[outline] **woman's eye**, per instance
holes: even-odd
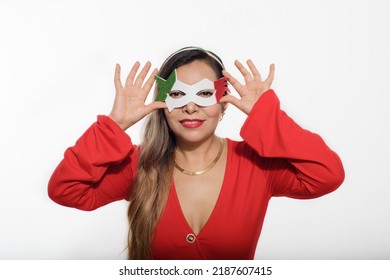
[[[211,97],[214,93],[215,92],[207,91],[202,91],[196,94],[198,95],[198,96],[206,98]]]
[[[181,98],[181,97],[185,96],[185,93],[184,93],[180,91],[173,91],[175,92],[171,92],[170,91],[169,96],[175,99]]]

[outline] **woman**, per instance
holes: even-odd
[[[51,199],[60,204],[84,210],[92,210],[116,200],[128,199],[130,203],[128,214],[129,221],[128,254],[129,259],[253,259],[269,200],[273,195],[304,199],[319,197],[335,190],[344,181],[344,170],[339,157],[328,148],[320,136],[303,129],[282,111],[274,91],[270,88],[274,75],[274,68],[272,64],[268,76],[264,81],[252,61],[247,62],[249,70],[236,60],[235,65],[244,77],[245,85],[241,83],[224,69],[222,62],[215,54],[199,48],[189,47],[180,50],[170,56],[163,64],[158,74],[156,69],[147,77],[151,67],[149,62],[138,72],[140,64],[136,62],[123,85],[120,78],[120,66],[116,65],[115,78],[116,95],[112,111],[108,116],[98,116],[98,120],[83,135],[74,146],[67,149],[63,159],[52,175],[48,188]],[[244,141],[238,142],[217,137],[215,130],[225,111],[229,102],[248,115],[240,133]],[[133,145],[125,131],[147,115],[143,141],[140,146]],[[146,98],[154,83],[155,78],[157,82],[154,102],[145,106]],[[227,79],[239,94],[240,99],[228,94]]]

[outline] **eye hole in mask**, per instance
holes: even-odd
[[[205,90],[199,91],[196,95],[203,98],[210,98],[215,94],[215,90],[207,89]],[[183,97],[187,94],[181,91],[172,91],[168,94],[171,98],[176,99],[178,99]]]
[[[216,91],[214,90],[204,90],[199,92],[198,91],[197,96],[199,96],[205,98],[210,98],[214,95]]]

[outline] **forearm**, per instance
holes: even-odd
[[[264,94],[256,104],[253,111],[249,116],[242,129],[241,134],[244,139],[260,156],[270,158],[277,158],[281,160],[273,160],[272,164],[282,166],[284,161],[284,171],[274,171],[284,175],[279,178],[272,176],[273,183],[273,195],[284,195],[301,198],[317,197],[335,190],[344,180],[344,170],[340,159],[337,154],[328,147],[320,136],[302,128],[291,119],[285,112],[280,109],[279,101],[273,91],[271,90]],[[272,167],[276,170],[280,167]]]
[[[48,191],[50,198],[54,201],[62,205],[87,210],[92,210],[110,202],[128,197],[129,185],[134,178],[136,158],[134,154],[134,148],[128,135],[126,134],[106,116],[99,116],[98,121],[91,126],[80,138],[73,147],[67,149],[62,160],[53,173],[49,182]]]

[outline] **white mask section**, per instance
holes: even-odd
[[[180,81],[177,79],[174,84],[171,90],[167,95],[165,100],[167,107],[170,113],[174,108],[180,108],[191,102],[203,107],[213,105],[217,103],[217,101],[215,93],[214,82],[207,79],[204,79],[197,83],[192,85],[189,85]]]

